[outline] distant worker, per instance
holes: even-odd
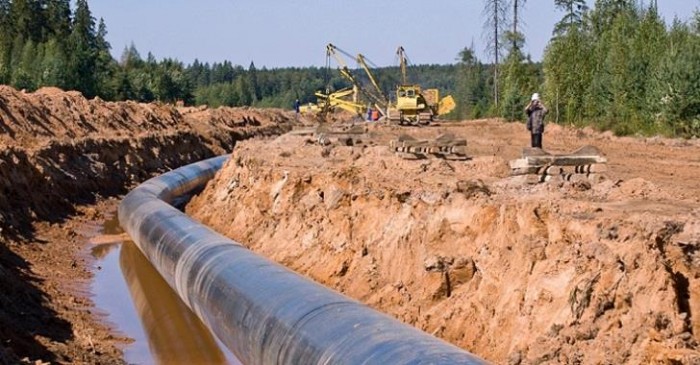
[[[372,121],[378,121],[379,119],[379,110],[377,109],[372,109],[371,118]]]
[[[295,114],[296,112],[297,116],[300,112],[300,103],[299,99],[296,99],[294,103]]]
[[[528,117],[527,128],[531,133],[531,146],[534,148],[542,148],[542,137],[544,130],[545,124],[544,120],[545,116],[548,112],[548,110],[540,100],[540,97],[538,93],[534,93],[531,98],[531,100],[525,110]]]

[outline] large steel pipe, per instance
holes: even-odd
[[[140,249],[182,299],[244,364],[480,364],[484,361],[461,349],[427,334],[308,279],[253,252],[200,224],[170,205],[176,198],[203,186],[221,167],[228,156],[222,156],[183,167],[147,181],[129,193],[119,207],[119,221]]]

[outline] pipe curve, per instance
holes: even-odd
[[[245,364],[484,364],[483,360],[459,348],[400,322],[389,316],[325,287],[247,249],[241,245],[205,227],[170,205],[177,198],[205,185],[223,165],[229,156],[225,155],[186,166],[146,181],[128,194],[120,204],[118,213],[120,223],[139,248],[173,289],[231,351]]]

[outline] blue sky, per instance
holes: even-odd
[[[483,0],[352,0],[171,0],[167,1],[131,0],[92,0],[88,2],[95,18],[104,18],[115,57],[119,57],[124,47],[133,42],[144,57],[150,50],[156,58],[173,57],[190,64],[195,58],[209,62],[228,60],[245,67],[253,60],[257,67],[320,66],[325,65],[325,45],[330,42],[351,53],[362,53],[379,66],[396,65],[395,49],[402,44],[413,64],[441,64],[454,63],[459,51],[473,42],[480,57],[485,59],[483,29]],[[526,48],[535,60],[540,59],[552,32],[553,26],[563,15],[553,7],[554,0],[529,0],[524,11]],[[659,9],[669,22],[675,15],[686,21],[700,5],[700,0],[658,0]]]

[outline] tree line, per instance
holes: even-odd
[[[519,21],[527,0],[484,0],[485,27],[489,59],[480,60],[473,45],[460,51],[453,65],[409,65],[410,82],[440,89],[443,94],[454,94],[458,106],[449,118],[462,119],[499,116],[511,120],[522,120],[524,108],[533,92],[539,91],[552,112],[549,117],[556,122],[579,125],[591,124],[620,134],[653,133],[688,136],[700,134],[700,14],[687,22],[675,20],[668,26],[659,14],[654,1],[644,7],[634,0],[596,0],[590,9],[585,0],[553,0],[553,5],[563,14],[544,53],[543,62],[533,62],[525,51],[526,39]],[[111,56],[105,22],[92,17],[87,0],[77,0],[73,9],[69,0],[0,0],[0,83],[31,91],[46,85],[81,91],[87,98],[98,97],[108,100],[160,101],[170,103],[181,101],[188,105],[277,107],[290,108],[296,98],[303,103],[315,102],[314,92],[341,89],[349,85],[334,68],[319,67],[258,69],[252,61],[248,68],[228,62],[203,63],[197,60],[187,66],[172,57],[158,60],[149,52],[144,58],[133,44],[125,48],[118,60]],[[400,80],[399,65],[373,69],[381,88],[390,96]],[[356,69],[358,78],[365,79],[361,69]]]
[[[484,0],[487,21],[483,27],[488,34],[491,63],[483,66],[474,56],[473,48],[461,52],[461,100],[475,100],[473,95],[482,95],[484,87],[494,96],[482,105],[474,102],[464,104],[468,115],[479,114],[485,107],[488,115],[499,115],[510,120],[519,119],[532,91],[539,90],[551,111],[550,118],[559,123],[579,125],[591,125],[623,135],[632,134],[659,134],[681,136],[700,136],[700,12],[696,11],[692,19],[686,23],[676,19],[668,26],[661,16],[655,0],[645,3],[634,0],[595,0],[591,8],[586,0],[554,0],[554,6],[563,14],[544,53],[542,65],[534,63],[522,53],[525,37],[518,24],[518,10],[527,4],[525,0]],[[484,83],[484,74],[489,75]]]
[[[557,25],[544,57],[544,92],[554,109],[559,122],[578,124],[589,123],[623,134],[643,133],[694,136],[700,136],[700,14],[697,10],[690,23],[676,19],[668,26],[659,14],[655,0],[643,7],[633,0],[597,0],[593,9],[587,9],[583,0],[557,0],[558,6],[566,14]]]
[[[315,101],[314,93],[328,88],[335,90],[350,86],[335,70],[313,67],[299,68],[257,69],[253,62],[246,68],[228,62],[203,63],[197,60],[188,66],[173,58],[158,60],[150,53],[143,57],[133,43],[125,48],[118,60],[110,56],[111,45],[106,41],[107,27],[102,19],[97,20],[92,16],[87,0],[77,0],[72,10],[69,0],[0,0],[0,83],[31,91],[44,86],[54,86],[68,90],[78,90],[88,98],[97,97],[107,100],[132,100],[144,102],[158,101],[170,103],[181,101],[189,105],[232,106],[291,107],[297,98],[306,103]],[[454,89],[455,66],[423,65],[413,67],[416,81],[450,90]],[[398,68],[376,69],[383,88],[389,92],[398,82]]]

